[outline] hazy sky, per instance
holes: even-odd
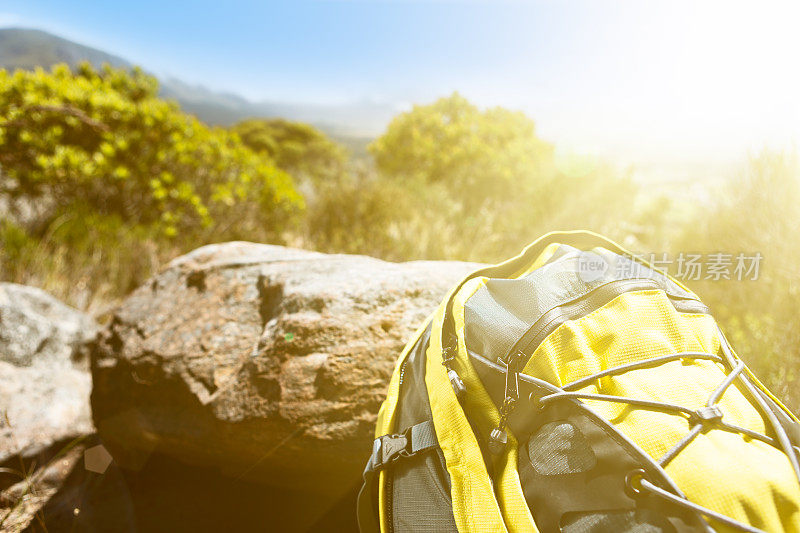
[[[790,146],[800,140],[800,13],[799,3],[731,2],[579,2],[417,1],[395,0],[348,1],[323,0],[277,3],[252,1],[178,2],[139,0],[135,2],[6,0],[0,6],[0,24],[42,28],[130,59],[157,73],[259,99],[324,103],[369,99],[403,104],[425,102],[457,90],[482,105],[501,105],[521,109],[537,121],[541,135],[565,146],[633,162],[685,160],[721,161],[767,145]]]

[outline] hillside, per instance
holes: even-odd
[[[121,58],[97,49],[79,44],[43,31],[34,29],[7,28],[0,30],[0,66],[9,70],[20,69],[31,69],[37,66],[48,67],[56,63],[64,62],[73,66],[84,60],[88,61],[94,65],[108,63],[116,67],[132,67],[129,62]]]
[[[362,152],[369,137],[381,131],[398,110],[392,105],[367,101],[355,101],[338,105],[321,105],[279,102],[254,102],[234,94],[215,91],[202,86],[190,84],[175,78],[167,77],[160,79],[162,97],[176,100],[184,110],[193,114],[208,124],[227,126],[246,118],[257,117],[279,117],[311,123],[352,149],[355,154]],[[119,67],[132,67],[133,63],[123,58],[37,29],[3,28],[0,32],[0,68],[13,69],[32,69],[38,66],[46,68],[61,61],[73,66],[83,61],[88,61],[96,67],[106,63]],[[148,65],[141,65],[146,71]]]

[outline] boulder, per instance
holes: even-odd
[[[94,421],[103,441],[118,464],[131,471],[141,470],[154,456],[166,457],[218,473],[228,479],[268,486],[281,493],[298,495],[304,501],[277,506],[294,515],[278,522],[308,526],[331,512],[332,502],[345,501],[352,506],[352,494],[369,453],[376,416],[397,356],[405,343],[454,283],[479,264],[420,261],[395,264],[363,256],[329,255],[277,246],[235,242],[206,246],[177,259],[123,302],[91,348],[93,380],[92,402]]]
[[[93,432],[89,404],[91,382],[84,346],[96,336],[97,326],[90,317],[64,304],[40,289],[9,283],[0,283],[0,462],[31,447],[47,447],[58,441]]]
[[[95,337],[98,327],[91,318],[59,301],[40,289],[9,283],[0,283],[0,529],[14,531],[23,529],[61,487],[81,455],[85,441],[93,431],[89,402],[91,383],[85,345]]]

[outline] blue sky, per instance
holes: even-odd
[[[800,79],[795,66],[800,49],[800,11],[794,3],[540,1],[412,1],[406,0],[257,2],[253,1],[179,2],[144,0],[132,2],[5,0],[0,8],[0,26],[39,27],[122,56],[157,73],[260,100],[330,103],[367,99],[406,105],[430,100],[457,90],[482,105],[502,105],[523,110],[538,122],[542,135],[571,148],[633,163],[680,160],[711,161],[731,159],[764,146],[789,146],[800,137]]]
[[[18,24],[41,27],[124,56],[155,71],[240,92],[252,98],[266,97],[324,102],[337,101],[358,96],[396,98],[428,97],[465,86],[494,84],[526,70],[551,71],[575,46],[565,44],[559,36],[583,34],[591,29],[593,16],[589,11],[577,14],[550,4],[470,2],[340,1],[325,0],[282,2],[164,2],[145,0],[123,5],[116,2],[6,0],[3,17]]]

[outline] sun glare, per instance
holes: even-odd
[[[559,72],[576,78],[563,86],[564,95],[552,97],[563,107],[557,109],[551,102],[543,103],[535,92],[528,97],[531,115],[537,118],[543,135],[580,153],[600,153],[619,165],[656,166],[681,165],[683,169],[699,164],[732,164],[764,149],[795,150],[800,143],[800,70],[796,67],[800,50],[800,3],[749,3],[696,2],[672,4],[623,4],[626,8],[606,14],[591,23],[601,28],[588,27],[585,41],[576,45],[587,59],[567,58],[575,72]]]

